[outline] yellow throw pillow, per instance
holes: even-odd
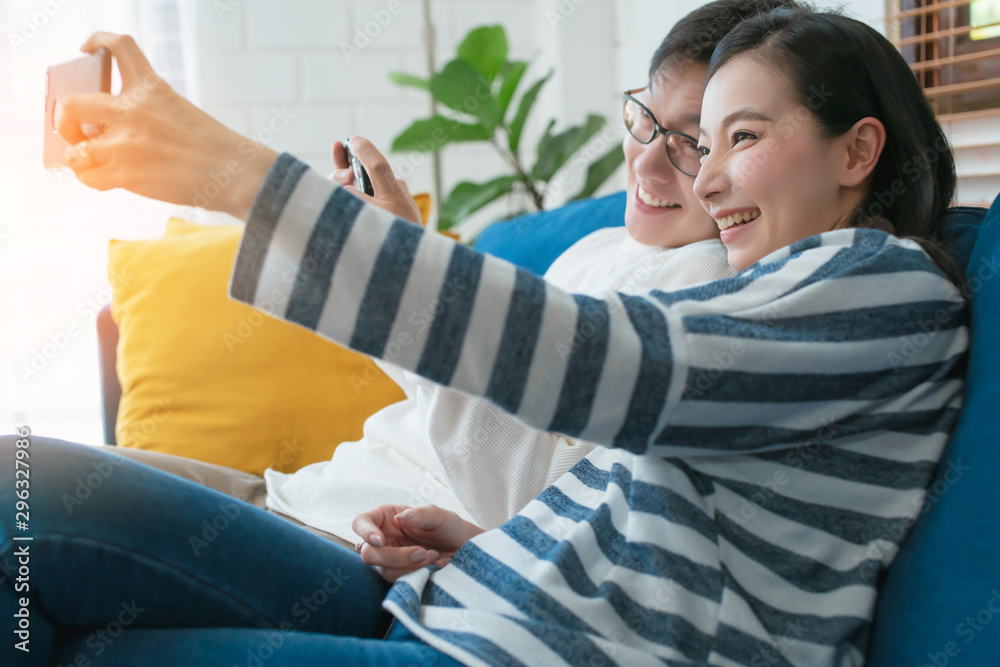
[[[305,329],[273,318],[228,298],[227,286],[243,226],[204,226],[172,218],[162,240],[109,242],[109,273],[113,278],[112,316],[118,327],[117,371],[122,391],[116,427],[118,445],[181,455],[258,474],[268,467],[287,472],[330,458],[340,442],[360,439],[364,420],[378,409],[404,398],[403,392],[366,357],[326,341]]]

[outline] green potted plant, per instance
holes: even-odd
[[[482,183],[462,182],[455,186],[439,207],[438,229],[448,229],[489,203],[515,192],[524,192],[529,206],[542,211],[547,189],[558,173],[605,125],[605,118],[591,113],[583,124],[554,133],[555,119],[550,120],[536,148],[533,165],[528,167],[523,156],[522,131],[540,92],[552,75],[551,70],[518,95],[518,90],[530,62],[507,59],[508,47],[504,28],[495,25],[475,28],[461,41],[456,56],[428,79],[405,73],[392,73],[389,78],[398,84],[426,90],[439,105],[448,108],[447,115],[436,114],[413,123],[394,139],[392,151],[435,153],[450,144],[460,142],[489,142],[512,170]],[[617,144],[588,165],[584,187],[571,199],[579,199],[591,196],[624,160],[621,144]]]

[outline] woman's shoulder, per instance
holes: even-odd
[[[961,300],[960,292],[918,243],[880,230],[864,228],[849,228],[830,231],[801,240],[766,256],[745,272],[749,278],[770,281],[772,277],[781,277],[792,286],[792,291],[807,290],[815,294],[821,290],[840,294],[838,300],[863,300],[858,291],[876,292],[886,297],[911,301],[934,300]]]

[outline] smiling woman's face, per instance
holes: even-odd
[[[678,171],[669,160],[663,137],[659,135],[649,144],[641,144],[627,132],[623,144],[625,156],[628,197],[625,214],[626,227],[633,238],[642,244],[665,247],[679,247],[691,243],[718,237],[718,228],[693,193],[694,178]],[[697,138],[704,86],[707,67],[693,63],[683,63],[663,69],[643,92],[636,95],[666,129],[681,132]]]
[[[798,100],[787,77],[774,66],[745,53],[723,66],[707,84],[702,109],[700,145],[708,150],[693,190],[721,229],[721,238],[727,247],[730,265],[741,271],[773,252],[802,239],[845,225],[853,209],[842,195],[839,152],[831,149],[835,142],[824,138],[814,115]]]

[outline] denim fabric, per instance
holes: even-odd
[[[458,664],[400,629],[383,641],[392,618],[380,607],[389,586],[354,553],[242,501],[153,468],[96,448],[33,436],[29,438],[30,489],[28,530],[18,530],[15,517],[15,437],[3,436],[0,441],[0,616],[3,620],[0,665],[215,665]],[[19,598],[29,596],[30,654],[15,649]],[[28,548],[27,581],[19,571],[18,554]],[[26,583],[31,590],[14,592],[16,586]]]

